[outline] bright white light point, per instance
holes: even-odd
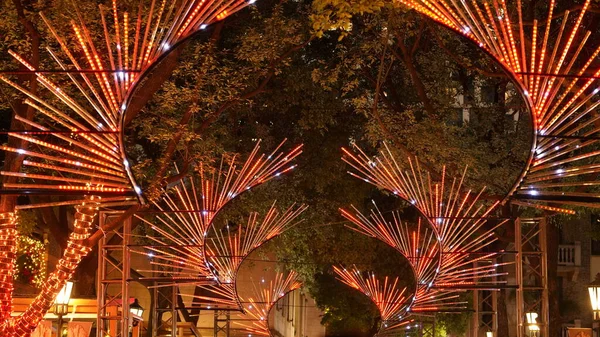
[[[529,96],[529,92],[526,90],[525,89],[524,94],[525,96]]]
[[[597,94],[600,90],[600,88],[596,88],[595,90],[594,88],[593,94]]]
[[[463,28],[463,32],[466,34],[468,34],[470,31],[470,27],[466,26]]]
[[[81,163],[79,162],[75,162],[75,165],[80,166],[81,166]]]
[[[555,146],[555,150],[559,150],[559,146]]]
[[[415,200],[411,200],[410,203],[414,205],[416,204],[416,201]]]
[[[248,2],[249,4],[253,4],[257,1],[255,0],[249,0]]]
[[[202,30],[206,29],[207,25],[206,24],[202,24],[202,26],[201,24],[199,28]]]
[[[118,43],[116,47],[119,51],[121,48],[120,43],[119,45]]]
[[[25,150],[21,149],[17,149],[17,151],[16,152],[20,154],[24,154],[25,152]]]
[[[557,168],[556,173],[560,174],[564,172],[564,170],[562,169],[558,169]]]
[[[138,186],[134,186],[134,189],[137,194],[141,194],[142,192],[141,188]]]
[[[528,193],[529,194],[533,196],[535,196],[539,195],[539,192],[536,190],[529,190]]]
[[[123,163],[125,167],[129,167],[129,164],[127,160],[124,160]]]
[[[126,108],[126,104],[124,102],[121,107],[121,109],[123,112]]]
[[[162,46],[163,48],[168,50],[170,47],[170,45],[169,44],[165,42],[165,44],[164,42]]]
[[[149,253],[148,255],[150,258],[154,257],[154,254],[153,253]]]
[[[279,172],[275,174],[276,177],[280,176],[281,172],[280,174]]]

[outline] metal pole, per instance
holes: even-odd
[[[63,314],[58,314],[58,319],[57,326],[58,324],[58,329],[57,333],[58,337],[62,337],[63,318]]]
[[[123,337],[128,336],[130,321],[129,298],[129,283],[131,263],[130,258],[130,252],[128,246],[130,242],[131,220],[126,220],[123,225],[123,243],[122,250],[123,254],[122,275],[122,284],[121,282],[122,289],[121,294],[122,292],[121,335]]]
[[[516,260],[516,281],[518,286],[517,293],[517,309],[517,337],[524,337],[524,327],[523,320],[524,316],[523,289],[522,260],[523,251],[522,247],[521,224],[521,220],[517,219],[515,222],[515,248],[517,249]]]
[[[177,325],[178,315],[176,307],[177,303],[177,285],[173,285],[172,290],[172,300],[171,298],[172,304],[171,302],[172,310],[172,337],[176,336],[177,332]]]

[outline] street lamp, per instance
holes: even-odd
[[[526,317],[529,331],[531,332],[531,336],[533,337],[537,337],[538,333],[540,330],[539,324],[538,326],[537,321],[538,314],[535,312],[528,312],[530,313],[526,313]]]
[[[600,273],[595,275],[595,279],[588,287],[589,294],[592,308],[593,312],[593,318],[595,323],[600,322]],[[599,333],[600,335],[600,330]]]
[[[137,326],[139,321],[143,320],[143,313],[144,309],[139,303],[138,299],[136,298],[133,303],[129,306],[129,309],[134,318],[132,324],[133,326]]]
[[[73,287],[73,281],[68,281],[66,283],[58,294],[55,300],[54,305],[54,314],[58,316],[58,336],[60,337],[62,336],[63,316],[68,313],[68,307]]]

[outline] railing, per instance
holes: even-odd
[[[568,245],[559,245],[558,258],[558,265],[563,266],[581,266],[581,246],[579,242],[574,243],[576,244]]]

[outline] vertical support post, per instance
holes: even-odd
[[[214,337],[230,337],[230,315],[229,311],[215,310],[214,317]]]
[[[153,318],[151,322],[152,336],[156,336],[158,335],[159,323],[159,319],[160,315],[158,301],[159,295],[158,286],[157,288],[158,283],[155,281],[153,284],[152,293],[153,291],[153,300],[151,306],[152,311],[153,309],[153,314],[152,316]],[[153,267],[153,272],[154,270],[154,265]]]
[[[531,326],[526,321],[526,313],[533,313],[538,314],[535,324],[539,330],[538,337],[549,337],[549,310],[548,287],[547,260],[547,223],[545,218],[520,218],[515,223],[515,245],[517,249],[516,259],[517,283],[518,287],[517,292],[517,337],[525,337],[527,330],[531,331]]]
[[[542,337],[549,337],[549,292],[548,283],[547,248],[547,228],[548,224],[545,218],[540,222],[540,248],[542,253],[541,256],[541,273],[542,299],[541,297],[542,305],[542,313],[541,311],[542,322],[541,329]]]
[[[172,321],[171,319],[172,329],[172,335],[173,337],[176,335],[177,331],[178,314],[177,309],[177,286],[175,283],[172,287],[171,309]]]
[[[130,277],[130,257],[129,250],[131,223],[131,219],[125,221],[121,229],[108,232],[105,235],[99,242],[98,259],[98,290],[97,294],[98,306],[97,312],[98,316],[96,337],[102,337],[108,336],[115,337],[128,337],[129,329],[129,308],[128,285]],[[112,217],[118,216],[123,212],[100,212],[99,221],[99,225],[102,226]],[[120,239],[122,243],[114,243]],[[121,310],[117,310],[120,306]]]
[[[478,337],[480,324],[480,314],[479,310],[480,306],[479,296],[479,292],[478,290],[474,290],[472,291],[473,297],[473,308],[474,312],[471,318],[471,326],[470,337]]]
[[[516,265],[515,267],[516,271],[517,292],[516,301],[517,325],[517,337],[525,337],[525,333],[524,318],[525,318],[523,298],[524,287],[523,280],[523,273],[522,269],[523,257],[522,236],[521,231],[521,220],[519,217],[515,222],[515,246],[517,250],[515,259]]]
[[[107,320],[102,317],[106,314],[107,309],[105,305],[105,287],[103,283],[106,274],[105,271],[106,268],[104,255],[105,255],[104,247],[105,239],[101,239],[98,244],[98,265],[96,281],[97,297],[97,318],[96,337],[102,337],[106,335],[108,330],[105,326]],[[101,227],[104,221],[105,216],[102,211],[99,216],[99,221]]]
[[[123,258],[122,267],[123,269],[121,282],[122,302],[122,315],[121,326],[122,336],[124,337],[129,335],[129,329],[131,325],[131,316],[129,308],[129,285],[131,265],[129,247],[131,236],[131,221],[126,221],[123,225],[123,233],[122,248]]]

